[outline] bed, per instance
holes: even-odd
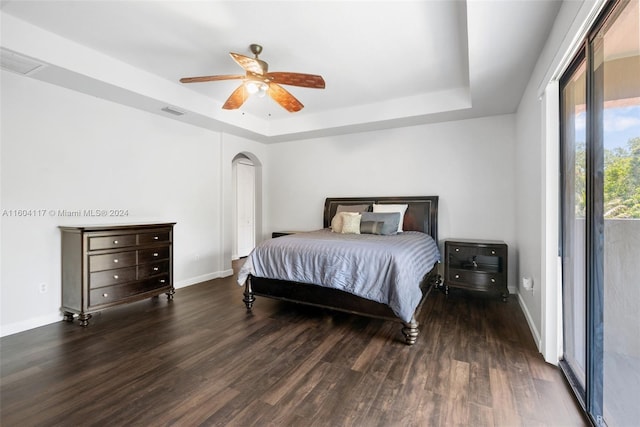
[[[419,334],[418,314],[431,289],[440,285],[441,277],[438,273],[440,258],[437,242],[438,218],[438,196],[407,197],[382,197],[326,198],[324,208],[323,229],[270,239],[259,244],[246,259],[238,274],[238,283],[245,287],[243,300],[248,311],[252,310],[257,296],[265,297],[305,304],[367,316],[400,322],[405,343],[411,345],[415,343]],[[338,215],[344,222],[343,233],[333,232],[336,226],[335,219]],[[345,231],[357,217],[359,232]],[[388,218],[401,220],[389,227]],[[397,208],[406,206],[404,213],[393,213]]]

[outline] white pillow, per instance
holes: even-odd
[[[401,215],[398,227],[398,232],[403,232],[403,226],[404,216],[406,211],[408,207],[408,204],[373,204],[373,212],[399,212]]]
[[[356,212],[338,212],[333,218],[331,222],[331,228],[332,232],[338,233],[342,233],[343,225],[343,218],[346,216],[353,216],[357,215],[359,216],[360,214]]]
[[[360,229],[361,217],[360,213],[355,215],[347,215],[343,216],[343,225],[341,233],[344,234],[360,234]]]

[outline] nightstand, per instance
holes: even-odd
[[[445,241],[445,276],[444,280],[445,290],[447,295],[450,287],[476,291],[499,293],[505,302],[509,294],[507,285],[508,245],[501,241],[455,239]]]
[[[272,238],[275,238],[285,236],[302,232],[303,231],[275,231],[277,232],[272,232]]]

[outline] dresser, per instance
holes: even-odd
[[[508,257],[508,247],[503,241],[485,240],[467,240],[457,239],[445,241],[445,277],[444,282],[446,294],[451,287],[475,291],[489,292],[500,294],[504,302],[509,294],[507,285]]]
[[[62,290],[62,310],[66,321],[72,322],[77,314],[80,325],[87,326],[92,313],[118,305],[156,296],[165,292],[170,301],[175,293],[173,285],[173,228],[176,223],[159,223],[153,224],[87,226],[73,227],[61,226]]]

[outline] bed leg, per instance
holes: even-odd
[[[402,327],[402,332],[405,337],[405,341],[407,345],[413,345],[417,341],[418,333],[419,335],[418,322],[413,319],[412,318],[411,322],[405,323],[403,329]]]
[[[246,305],[247,311],[251,311],[253,304],[255,300],[255,295],[254,297],[251,285],[251,280],[252,279],[248,278],[245,284],[245,289],[243,294],[244,296],[243,301]]]

